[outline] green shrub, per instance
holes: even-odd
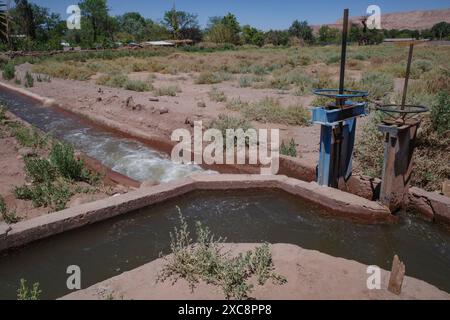
[[[370,98],[378,100],[382,99],[389,93],[393,91],[394,87],[394,80],[392,76],[384,73],[378,72],[370,72],[365,74],[361,80],[361,84],[363,88],[369,92]]]
[[[6,80],[10,80],[14,79],[15,75],[15,65],[12,63],[8,63],[3,67],[2,78]]]
[[[58,172],[65,178],[70,180],[79,181],[89,181],[89,173],[87,169],[85,169],[83,162],[77,159],[76,159],[73,147],[71,145],[62,143],[55,143],[53,146],[49,156],[50,162],[53,166],[57,168]]]
[[[450,132],[450,94],[447,92],[440,92],[437,97],[436,101],[432,104],[431,109],[431,119],[433,128],[438,134],[442,134],[446,132]]]
[[[28,287],[27,282],[25,279],[21,279],[19,288],[17,291],[17,300],[39,300],[39,297],[42,292],[39,288],[39,283],[34,283],[32,287],[30,288]]]
[[[13,134],[21,145],[25,147],[36,148],[43,148],[47,146],[49,138],[45,135],[39,133],[37,129],[33,127],[29,128],[17,123],[15,124],[11,124],[10,126],[12,130]]]
[[[25,160],[25,169],[27,176],[32,179],[33,183],[37,183],[52,182],[56,179],[57,173],[55,169],[48,160],[32,157],[27,157],[23,160]]]
[[[123,87],[128,80],[128,78],[126,75],[119,73],[112,73],[114,74],[109,74],[101,76],[98,80],[97,78],[96,84],[101,85],[103,85],[111,87],[119,88]]]
[[[264,285],[270,278],[277,284],[284,284],[287,280],[282,276],[275,273],[269,245],[265,244],[252,251],[232,257],[229,252],[222,252],[224,239],[215,237],[208,228],[197,222],[196,227],[196,241],[194,245],[189,232],[187,223],[180,211],[180,228],[175,228],[175,232],[171,234],[171,255],[166,259],[166,263],[158,277],[158,281],[164,281],[170,278],[184,278],[188,283],[193,291],[197,283],[201,280],[220,287],[227,299],[231,298],[241,300],[249,297],[253,286],[248,280],[252,275],[256,276],[259,285]]]
[[[128,90],[139,92],[144,92],[149,91],[151,90],[151,86],[146,82],[138,80],[128,80],[124,83],[124,87],[127,91]]]
[[[32,74],[27,71],[25,76],[24,83],[24,84],[26,88],[30,88],[34,86],[34,79],[32,75]]]
[[[297,145],[294,139],[292,138],[287,146],[283,140],[280,149],[281,154],[284,155],[292,157],[297,157]]]
[[[25,185],[20,187],[16,187],[14,191],[17,199],[32,201],[35,207],[50,207],[57,211],[65,209],[67,203],[74,194],[69,185],[63,181],[58,181],[54,182],[46,182],[30,186]]]

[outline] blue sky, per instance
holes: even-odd
[[[206,25],[208,17],[224,15],[229,12],[235,13],[242,25],[249,24],[263,30],[288,28],[294,19],[307,20],[310,24],[333,23],[342,16],[342,10],[346,7],[350,8],[351,15],[364,15],[368,5],[375,4],[381,7],[382,13],[419,10],[449,8],[450,4],[448,0],[375,0],[369,1],[359,0],[231,0],[175,0],[177,9],[198,14],[199,20],[202,26]],[[174,0],[107,0],[112,16],[132,11],[140,12],[144,17],[159,20],[165,11],[172,7]],[[62,17],[66,17],[65,11],[68,5],[77,4],[80,0],[29,0],[32,2],[50,9],[55,12],[60,13]]]

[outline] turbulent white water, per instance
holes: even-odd
[[[118,137],[111,133],[97,129],[83,123],[74,117],[63,115],[51,108],[44,108],[29,99],[2,89],[0,93],[0,99],[7,103],[7,108],[21,118],[59,139],[69,142],[77,149],[96,159],[113,170],[139,181],[168,182],[185,177],[193,173],[203,171],[201,167],[194,164],[186,165],[173,163],[168,156],[133,140]]]

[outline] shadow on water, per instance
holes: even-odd
[[[317,250],[328,254],[382,267],[389,270],[393,255],[397,253],[406,265],[407,275],[426,281],[450,293],[450,234],[434,225],[405,216],[397,225],[360,225],[344,220],[325,216],[326,212],[284,192],[271,190],[255,190],[251,191],[228,191],[194,192],[176,199],[80,229],[46,239],[0,255],[0,298],[14,299],[20,278],[25,278],[30,282],[40,282],[44,298],[56,298],[68,293],[66,286],[66,270],[69,265],[81,266],[83,288],[140,266],[159,257],[160,253],[168,253],[170,239],[169,234],[178,223],[177,204],[181,209],[191,226],[197,221],[204,223],[218,236],[226,237],[227,242],[258,243],[262,242],[295,244],[307,249]]]

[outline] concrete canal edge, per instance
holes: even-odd
[[[323,208],[331,215],[344,217],[364,223],[387,223],[392,222],[396,219],[387,208],[378,203],[338,190],[282,176],[240,175],[220,175],[196,174],[187,178],[174,182],[147,188],[142,188],[136,191],[86,204],[14,224],[8,227],[0,225],[0,250],[22,246],[29,243],[117,216],[169,200],[195,190],[248,190],[265,188],[282,190]]]
[[[114,131],[138,140],[151,146],[154,146],[161,151],[170,152],[173,144],[167,141],[162,138],[151,135],[134,128],[125,128],[115,121],[94,115],[89,115],[79,111],[71,109],[69,106],[58,104],[52,99],[44,97],[24,89],[0,81],[0,87],[10,90],[38,101],[45,106],[50,106],[59,108],[65,111],[87,120],[100,127]],[[443,196],[417,188],[411,188],[408,197],[408,208],[419,213],[427,220],[445,225],[450,226],[450,198]],[[311,182],[315,180],[316,172],[315,164],[308,163],[302,159],[284,156],[280,156],[280,169],[279,174],[284,175],[304,181]],[[381,180],[363,176],[352,176],[345,184],[343,191],[371,200],[377,200],[379,191]],[[228,173],[236,173],[255,174],[259,172],[258,168],[253,166],[236,166]]]

